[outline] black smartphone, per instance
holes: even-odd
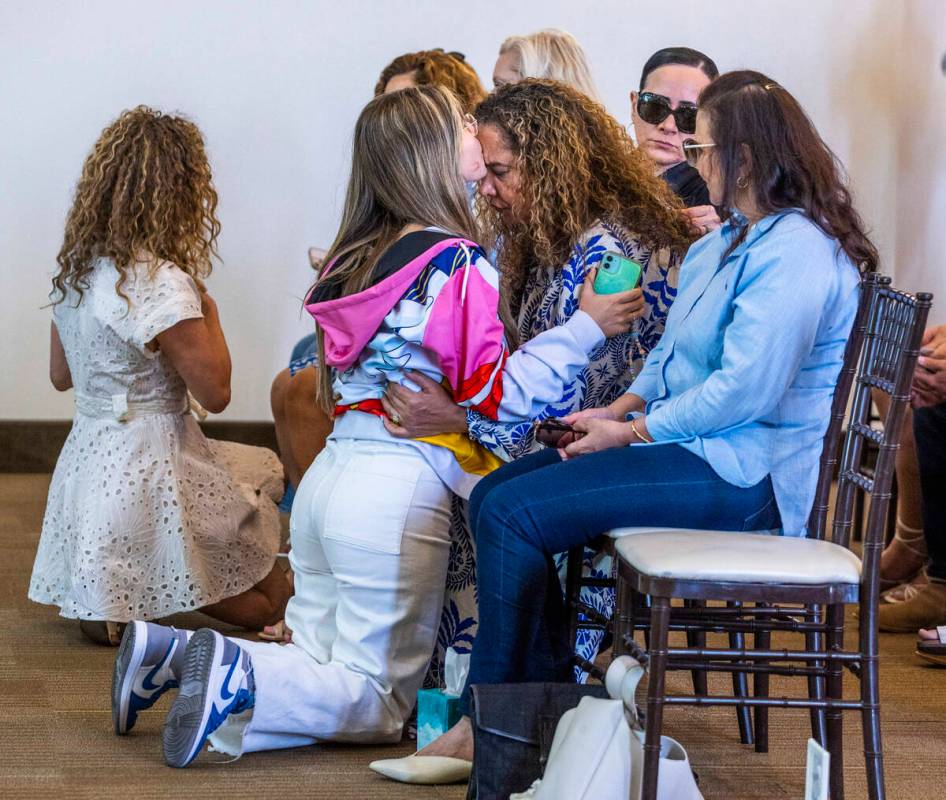
[[[582,435],[574,430],[572,426],[557,418],[549,418],[534,423],[536,440],[542,444],[551,447],[558,447],[558,443],[566,433],[571,433],[575,434],[576,438]]]

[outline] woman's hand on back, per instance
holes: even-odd
[[[605,336],[609,338],[629,331],[634,321],[643,314],[645,304],[641,288],[613,294],[597,294],[593,286],[596,270],[592,270],[587,273],[582,290],[578,308],[591,316],[601,329]]]
[[[454,402],[442,385],[421,373],[410,371],[405,373],[406,378],[420,387],[419,391],[414,391],[395,383],[389,383],[381,401],[387,416],[383,421],[387,431],[397,438],[416,438],[448,433],[465,433],[467,429],[466,412]]]

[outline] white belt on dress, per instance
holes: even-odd
[[[113,419],[119,422],[126,422],[132,418],[148,415],[167,414],[184,414],[190,411],[189,395],[179,398],[145,401],[129,401],[126,394],[116,394],[106,397],[88,395],[76,391],[75,396],[76,412],[89,417],[104,419]]]

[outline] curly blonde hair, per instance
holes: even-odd
[[[220,225],[215,213],[218,200],[200,131],[195,124],[184,118],[161,113],[143,105],[124,112],[103,131],[85,162],[67,219],[63,243],[57,258],[59,268],[53,279],[54,304],[63,301],[69,288],[75,290],[81,300],[97,258],[111,258],[119,274],[115,291],[127,300],[122,290],[130,267],[146,259],[154,270],[161,261],[171,262],[197,280],[210,274]]]
[[[459,53],[448,53],[441,49],[402,54],[384,68],[375,87],[375,96],[383,94],[389,81],[397,75],[412,73],[417,86],[436,85],[449,89],[458,99],[463,113],[471,113],[487,94],[475,70],[465,61],[465,57]]]
[[[686,248],[692,240],[681,211],[683,206],[663,180],[654,173],[653,163],[637,150],[624,128],[599,104],[570,86],[549,80],[529,79],[497,88],[475,111],[479,126],[496,125],[515,157],[520,179],[519,223],[507,224],[482,196],[477,201],[481,218],[501,242],[500,269],[511,308],[518,309],[528,273],[536,267],[563,265],[583,233],[599,218],[618,223],[639,237],[642,243],[656,250],[663,247]]]

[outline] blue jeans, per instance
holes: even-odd
[[[658,526],[745,531],[778,528],[781,524],[770,478],[748,488],[738,488],[720,478],[705,461],[676,444],[614,448],[563,462],[555,450],[547,449],[512,462],[484,478],[471,495],[469,517],[476,541],[479,626],[472,654],[470,673],[460,708],[469,713],[469,686],[479,683],[570,681],[572,651],[567,640],[567,619],[562,592],[552,559],[555,554],[586,543],[615,527]]]

